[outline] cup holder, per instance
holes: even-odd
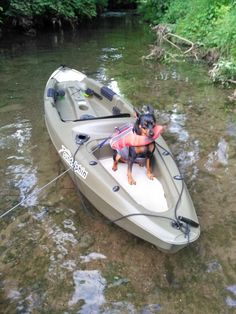
[[[83,104],[80,104],[79,107],[80,110],[84,111],[88,110],[88,106]]]

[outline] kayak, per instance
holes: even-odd
[[[200,228],[197,215],[191,198],[185,183],[172,154],[162,135],[155,139],[155,150],[152,158],[153,180],[148,179],[145,169],[136,162],[133,166],[132,174],[136,181],[136,185],[129,185],[127,178],[127,163],[119,163],[117,172],[112,170],[113,160],[113,150],[110,144],[112,136],[118,132],[133,125],[136,120],[132,104],[108,87],[76,70],[62,65],[51,74],[46,84],[44,94],[44,111],[46,126],[52,142],[61,160],[78,189],[89,202],[110,221],[134,235],[152,244],[162,251],[172,253],[176,252],[198,239],[200,235]]]

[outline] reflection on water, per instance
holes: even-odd
[[[200,150],[199,146],[199,142],[200,141],[196,140],[195,141],[189,142],[187,147],[179,153],[177,159],[179,163],[179,167],[182,173],[186,173],[188,175],[189,181],[196,180],[196,179],[198,175],[199,169],[197,165],[197,161],[200,159],[199,154]]]
[[[177,153],[177,157],[176,157],[180,171],[187,176],[189,181],[192,181],[196,179],[198,174],[199,169],[198,168],[197,163],[200,157],[199,155],[200,153],[199,140],[190,138],[190,136],[186,126],[186,123],[188,118],[186,113],[181,113],[181,106],[174,104],[171,112],[169,115],[165,114],[159,114],[160,118],[160,122],[164,122],[168,121],[168,132],[175,136],[175,141],[173,144],[174,147],[181,143],[181,147],[175,149]]]
[[[232,285],[230,286],[229,286],[226,288],[228,291],[232,293],[232,296],[227,296],[226,298],[226,302],[229,307],[232,308],[236,308],[236,285]],[[234,296],[234,298],[232,297],[233,296]]]
[[[76,266],[76,261],[69,258],[69,251],[76,247],[78,240],[76,239],[77,231],[72,221],[69,228],[74,232],[67,232],[63,230],[57,225],[52,222],[52,226],[46,223],[44,229],[50,239],[54,242],[53,248],[50,252],[50,263],[49,267],[48,272],[52,278],[65,278],[65,275],[62,269],[65,269],[69,271],[73,271]],[[68,229],[68,220],[63,222],[65,229]]]
[[[235,138],[236,134],[236,122],[229,122],[228,126],[227,127],[227,134],[231,136],[234,136]]]
[[[100,57],[101,61],[113,61],[121,59],[123,57],[122,50],[125,48],[123,47],[121,48],[104,48],[102,49],[102,53]],[[120,54],[119,52],[120,50]]]
[[[14,124],[5,125],[0,128],[1,134],[0,146],[2,149],[14,146],[16,147],[16,152],[20,154],[24,153],[24,146],[27,147],[27,142],[30,140],[32,127],[29,121],[25,120],[21,121]],[[8,158],[12,158],[15,156],[11,156]]]
[[[108,86],[110,88],[116,93],[120,95],[121,95],[120,88],[119,90],[118,82],[113,79],[112,78]]]
[[[22,120],[21,122],[17,122],[12,124],[7,124],[0,128],[1,139],[0,142],[0,146],[2,150],[11,151],[5,159],[6,166],[5,169],[5,175],[7,179],[5,183],[12,192],[15,190],[19,195],[19,201],[24,200],[33,189],[37,182],[37,170],[33,165],[31,153],[30,143],[32,131],[32,126],[29,120]],[[36,203],[36,197],[32,196],[24,202],[22,202],[22,206],[30,206]]]
[[[170,123],[169,128],[170,132],[175,133],[178,137],[179,140],[184,142],[188,140],[189,136],[188,132],[184,129],[184,126],[186,118],[185,115],[176,113],[175,114],[175,110],[172,115],[170,117]]]
[[[223,90],[209,84],[207,76],[207,69],[198,64],[181,63],[166,65],[142,62],[142,56],[148,54],[151,36],[146,27],[125,16],[117,21],[104,19],[97,25],[92,24],[78,32],[60,32],[27,39],[18,37],[0,42],[0,52],[2,57],[0,82],[2,87],[0,107],[1,191],[1,213],[30,195],[19,210],[13,212],[1,221],[0,268],[0,312],[5,313],[146,313],[233,313],[236,307],[235,274],[236,217],[235,213],[236,143],[235,113],[222,110],[230,90]],[[155,247],[138,239],[117,227],[110,224],[88,204],[88,212],[83,211],[80,198],[68,176],[62,177],[39,194],[40,188],[64,171],[53,148],[46,131],[43,116],[42,97],[45,83],[51,73],[63,63],[83,71],[128,99],[138,108],[150,103],[155,107],[158,119],[166,125],[165,137],[184,176],[199,217],[202,231],[200,239],[189,247],[175,255],[169,256],[158,251]]]
[[[101,305],[105,303],[104,291],[106,283],[106,280],[102,276],[100,272],[96,270],[92,270],[82,271],[78,270],[73,273],[73,278],[75,286],[75,290],[73,295],[71,299],[68,304],[70,308],[81,300],[83,305],[82,305],[79,312],[84,314],[91,313],[99,313],[99,309]]]
[[[229,148],[228,144],[224,138],[221,138],[217,146],[217,150],[214,151],[209,154],[208,157],[207,161],[205,165],[206,169],[210,172],[211,172],[215,171],[216,167],[221,166],[219,165],[226,166],[227,166],[228,162],[228,154]]]

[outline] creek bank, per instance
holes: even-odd
[[[151,30],[155,33],[156,37],[154,44],[150,45],[150,53],[147,55],[142,57],[143,60],[151,60],[165,62],[167,63],[188,60],[195,62],[205,62],[209,67],[208,73],[210,78],[212,82],[216,83],[220,83],[224,86],[236,86],[236,80],[233,76],[226,73],[226,69],[233,65],[229,62],[225,62],[221,60],[220,52],[215,48],[207,49],[202,45],[197,42],[193,42],[188,39],[171,32],[170,28],[164,24],[159,24],[155,26],[151,26]],[[236,88],[228,98],[229,102],[236,103]]]

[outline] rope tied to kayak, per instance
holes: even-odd
[[[25,197],[18,203],[9,209],[4,212],[4,213],[0,215],[0,219],[4,218],[6,216],[15,210],[23,204],[28,200],[33,197],[36,193],[38,194],[42,192],[44,190],[50,185],[56,181],[64,175],[71,170],[73,171],[75,177],[75,159],[78,152],[80,148],[83,144],[89,140],[90,136],[86,134],[80,134],[76,137],[75,141],[77,145],[77,148],[74,154],[73,155],[73,166],[72,168],[70,167],[46,184],[37,190]],[[84,208],[86,208],[86,207],[83,201],[81,193],[78,188],[78,192],[81,198],[81,201]]]
[[[6,211],[2,214],[0,215],[0,219],[1,219],[19,207],[28,200],[32,197],[37,193],[38,194],[40,193],[50,185],[56,181],[64,175],[71,169],[69,168],[63,172],[46,184],[37,190],[25,197],[18,203],[14,206]]]

